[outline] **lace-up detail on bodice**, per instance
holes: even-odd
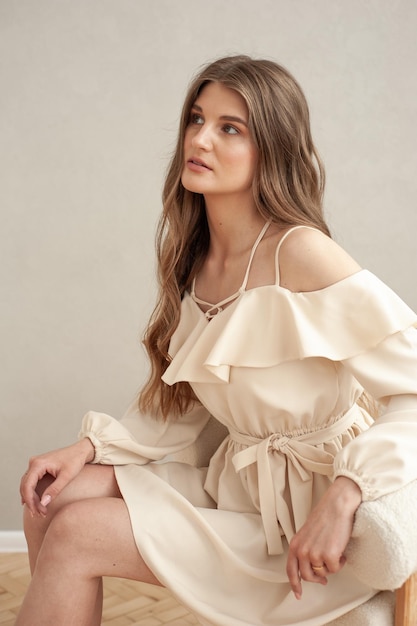
[[[241,287],[233,294],[215,304],[208,302],[197,297],[195,293],[195,284],[196,280],[195,276],[192,282],[190,295],[194,302],[200,305],[209,307],[204,314],[207,319],[210,320],[223,310],[225,306],[226,306],[238,298],[241,294],[245,292],[253,259],[257,248],[271,223],[271,221],[267,221],[258,236],[252,248],[248,264]]]

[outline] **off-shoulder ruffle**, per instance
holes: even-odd
[[[236,301],[209,322],[188,293],[183,299],[181,321],[171,340],[170,353],[172,360],[162,379],[169,385],[179,381],[200,382],[229,382],[230,366],[249,367],[270,367],[284,362],[312,357],[321,357],[336,361],[347,359],[362,353],[376,346],[387,337],[417,324],[417,315],[388,287],[368,270],[362,270],[320,291],[294,293],[278,285],[271,285],[255,288],[242,293]]]

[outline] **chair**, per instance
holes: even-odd
[[[417,622],[417,573],[413,573],[407,580],[396,592],[395,625],[396,626],[416,626]]]
[[[417,481],[413,481],[404,487],[371,502],[363,502],[357,511],[352,536],[346,551],[347,560],[359,580],[375,588],[382,590],[395,590],[395,626],[417,626]]]

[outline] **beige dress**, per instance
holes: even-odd
[[[204,314],[190,292],[183,297],[181,319],[170,345],[172,360],[163,378],[168,385],[189,380],[200,402],[183,418],[165,423],[139,413],[135,404],[121,421],[93,411],[85,415],[80,436],[90,438],[96,448],[96,463],[112,464],[129,513],[138,549],[157,578],[205,624],[220,626],[321,626],[368,600],[376,592],[355,580],[347,564],[338,575],[330,576],[327,587],[303,582],[303,598],[298,602],[291,591],[286,574],[287,543],[304,522],[310,510],[337,475],[349,476],[361,486],[364,500],[375,499],[417,478],[417,345],[416,316],[390,289],[366,269],[322,290],[308,293],[292,293],[279,285],[278,247],[276,257],[276,284],[247,290],[245,281],[232,303],[212,317]],[[171,461],[169,456],[193,443],[203,429],[211,414],[230,431],[210,461],[208,469]],[[383,403],[383,413],[375,423],[356,403],[364,388]]]

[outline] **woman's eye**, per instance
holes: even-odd
[[[204,123],[204,121],[201,115],[197,113],[191,113],[190,118],[190,123],[200,125]]]
[[[224,132],[225,132],[228,134],[239,134],[239,131],[233,126],[228,124],[223,127]]]

